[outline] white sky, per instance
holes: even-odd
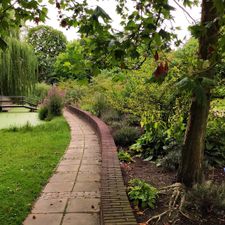
[[[190,36],[190,34],[188,30],[188,26],[191,25],[191,20],[184,11],[177,6],[173,0],[169,0],[170,4],[177,9],[173,12],[174,20],[174,24],[177,28],[178,26],[182,29],[178,31],[177,32],[178,36],[181,40],[182,39],[186,36],[188,39]],[[79,36],[75,29],[71,28],[68,30],[59,26],[59,22],[57,19],[57,9],[53,6],[51,5],[48,9],[49,11],[48,15],[49,19],[45,22],[45,24],[51,26],[56,29],[60,30],[64,33],[68,40],[69,41],[73,40],[78,38]],[[109,15],[112,19],[113,21],[112,23],[115,28],[121,26],[119,25],[120,21],[120,17],[116,14],[116,4],[115,0],[98,0],[100,1],[93,0],[89,0],[91,6],[95,7],[97,5],[101,6]],[[186,8],[186,9],[197,22],[200,18],[200,7],[193,7],[192,9],[188,8]],[[31,24],[31,26],[35,26],[33,25]],[[132,7],[131,4],[130,7]]]

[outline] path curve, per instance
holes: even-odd
[[[106,124],[96,117],[87,112],[81,110],[70,105],[63,113],[70,126],[71,132],[71,141],[69,146],[62,159],[58,165],[55,172],[42,192],[41,195],[35,203],[31,212],[23,223],[25,225],[118,225],[135,225],[137,224],[130,206],[126,193],[116,149],[114,141]]]
[[[100,180],[101,160],[100,147],[97,135],[92,127],[88,123],[66,110],[64,115],[69,124],[71,131],[71,141],[69,146],[62,159],[58,165],[53,175],[43,190],[40,196],[34,205],[30,214],[24,222],[24,225],[100,225]]]

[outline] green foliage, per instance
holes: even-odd
[[[48,107],[46,106],[41,106],[41,107],[38,112],[38,116],[40,120],[46,120],[48,116]]]
[[[210,182],[209,182],[199,185],[195,185],[192,190],[189,191],[187,195],[187,199],[186,199],[188,203],[186,207],[189,208],[193,208],[191,209],[196,210],[202,214],[202,216],[206,216],[209,212],[212,212],[216,214],[222,214],[224,213],[225,203],[225,184],[214,184]]]
[[[127,163],[128,163],[132,161],[132,157],[131,156],[128,152],[123,150],[119,150],[118,154],[117,154],[120,161]]]
[[[117,111],[114,109],[109,109],[102,113],[101,118],[103,121],[110,125],[112,125],[110,124],[116,121],[120,121],[121,117],[121,116],[118,111]]]
[[[44,102],[39,111],[39,118],[43,120],[50,120],[54,117],[62,115],[62,109],[64,105],[63,97],[63,93],[60,93],[56,86],[53,86],[48,92],[48,94],[44,101]]]
[[[143,208],[149,207],[150,208],[154,208],[158,194],[158,190],[154,187],[142,180],[138,179],[134,179],[130,181],[129,180],[129,184],[128,195],[130,200],[133,201],[135,205],[140,206]]]
[[[35,85],[32,93],[30,93],[29,98],[34,99],[36,99],[39,103],[43,102],[43,101],[46,97],[48,94],[49,89],[50,91],[51,86],[45,83],[36,83]]]
[[[82,45],[81,45],[79,41],[74,41],[67,44],[65,51],[61,53],[57,56],[56,61],[54,65],[55,76],[59,79],[76,79],[81,80],[90,79],[90,78],[92,74],[91,68],[92,69],[91,65],[88,60],[87,57],[85,57],[88,53],[84,49]]]
[[[58,116],[62,115],[63,101],[61,97],[62,96],[60,96],[56,94],[52,95],[49,99],[49,106],[48,104],[49,114],[52,116]]]
[[[27,0],[22,0],[18,2],[14,3],[9,0],[1,0],[0,7],[0,28],[1,26],[0,33],[0,48],[5,49],[7,46],[8,42],[9,41],[4,38],[10,36],[11,32],[16,30],[23,25],[25,21],[30,20],[35,21],[36,23],[40,22],[44,22],[44,21],[47,16],[48,9],[47,9],[45,5],[39,4],[43,1],[42,0],[36,1],[31,1],[27,2]]]
[[[113,137],[115,141],[116,145],[123,147],[128,147],[136,141],[140,135],[140,131],[137,128],[128,126],[124,126],[114,132],[113,135]]]
[[[26,43],[18,41],[14,38],[8,38],[7,40],[8,48],[4,51],[0,50],[0,94],[3,95],[27,95],[31,93],[37,80],[36,72],[37,64],[37,60],[32,49]]]
[[[181,155],[181,149],[176,149],[174,151],[174,148],[172,152],[171,150],[161,161],[160,159],[159,165],[160,165],[164,168],[169,171],[177,171],[180,165]],[[181,146],[179,147],[181,148]]]
[[[54,82],[53,66],[56,60],[56,57],[62,52],[66,49],[66,45],[67,41],[66,38],[62,32],[52,28],[48,26],[40,25],[29,30],[27,39],[28,43],[32,45],[34,49],[36,55],[38,59],[38,80],[40,81],[44,81],[50,83]]]
[[[92,109],[95,115],[99,116],[97,117],[101,117],[101,115],[104,114],[102,113],[106,111],[108,107],[107,108],[107,103],[106,99],[104,95],[100,93],[96,93],[94,97],[94,101],[92,107]]]
[[[130,148],[134,154],[141,154],[141,156],[147,160],[155,160],[164,156],[171,150],[175,148],[175,146],[180,146],[184,132],[185,127],[183,123],[183,118],[178,116],[176,117],[174,116],[170,118],[167,125],[162,119],[157,119],[157,116],[150,115],[146,115],[142,120],[142,124],[145,128],[145,133],[138,139],[136,143],[131,146]]]
[[[205,158],[207,162],[211,165],[216,166],[224,166],[225,158],[225,138],[224,140],[225,134],[225,122],[224,117],[220,118],[214,118],[210,121],[208,122],[206,138],[205,153]]]

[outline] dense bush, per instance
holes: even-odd
[[[204,216],[208,214],[210,212],[214,212],[215,214],[219,214],[224,213],[225,205],[225,183],[218,185],[208,182],[206,183],[201,185],[197,185],[193,187],[193,189],[188,192],[187,197],[187,203],[188,203],[186,207],[189,209],[191,208],[198,211],[199,212]]]
[[[35,86],[34,92],[34,96],[38,98],[40,102],[42,102],[48,94],[49,90],[50,90],[51,86],[45,83],[37,83]]]
[[[116,121],[118,121],[122,119],[122,117],[119,113],[119,112],[114,109],[109,109],[102,113],[101,118],[103,121],[110,125],[112,123]]]
[[[48,116],[48,107],[44,105],[42,106],[41,107],[38,112],[39,119],[42,120],[46,120],[46,119]]]
[[[211,165],[216,166],[224,166],[225,158],[225,118],[217,118],[213,117],[208,123],[207,130],[206,139],[205,154],[205,158],[207,162]]]
[[[136,141],[140,135],[140,131],[135,127],[134,127],[125,126],[117,130],[113,133],[113,137],[115,141],[116,145],[123,147],[128,147]]]
[[[179,168],[181,157],[181,150],[179,149],[171,151],[161,160],[160,161],[160,165],[167,170],[172,171],[177,171],[178,167]]]
[[[108,106],[106,98],[103,94],[99,93],[96,93],[94,97],[93,106],[92,104],[92,109],[95,115],[99,117],[101,117],[101,116],[108,108]]]
[[[158,190],[154,187],[147,183],[142,180],[138,179],[134,179],[129,182],[129,184],[128,195],[130,199],[131,200],[132,200],[134,204],[143,208],[147,207],[154,208],[158,194]]]
[[[39,111],[39,117],[40,119],[51,120],[53,117],[62,115],[62,109],[64,104],[63,103],[63,96],[57,88],[57,87],[54,86],[49,90],[48,95],[45,99],[43,105],[42,105],[40,110]]]

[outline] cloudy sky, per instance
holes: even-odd
[[[172,6],[176,8],[176,11],[173,12],[174,19],[175,21],[173,25],[178,26],[182,29],[179,31],[177,31],[179,38],[183,39],[186,35],[187,38],[191,36],[188,30],[188,26],[191,25],[192,20],[191,20],[185,12],[177,6],[174,0],[169,1]],[[79,37],[77,33],[74,28],[67,30],[66,29],[59,26],[59,21],[57,21],[57,11],[55,7],[51,6],[48,7],[49,11],[48,15],[49,19],[48,19],[45,24],[54,27],[54,28],[62,31],[66,36],[69,41],[70,41]],[[115,0],[98,0],[100,1],[93,0],[89,0],[89,2],[90,6],[94,7],[97,5],[101,6],[109,15],[112,19],[113,21],[112,23],[115,28],[120,26],[119,25],[120,21],[120,17],[116,14],[116,9],[115,11],[116,5]],[[197,21],[200,19],[200,7],[193,7],[192,9],[188,8],[186,8],[186,9],[191,16],[192,17]],[[130,5],[130,8],[132,8],[132,5]],[[33,25],[31,24],[31,26],[35,26]]]

